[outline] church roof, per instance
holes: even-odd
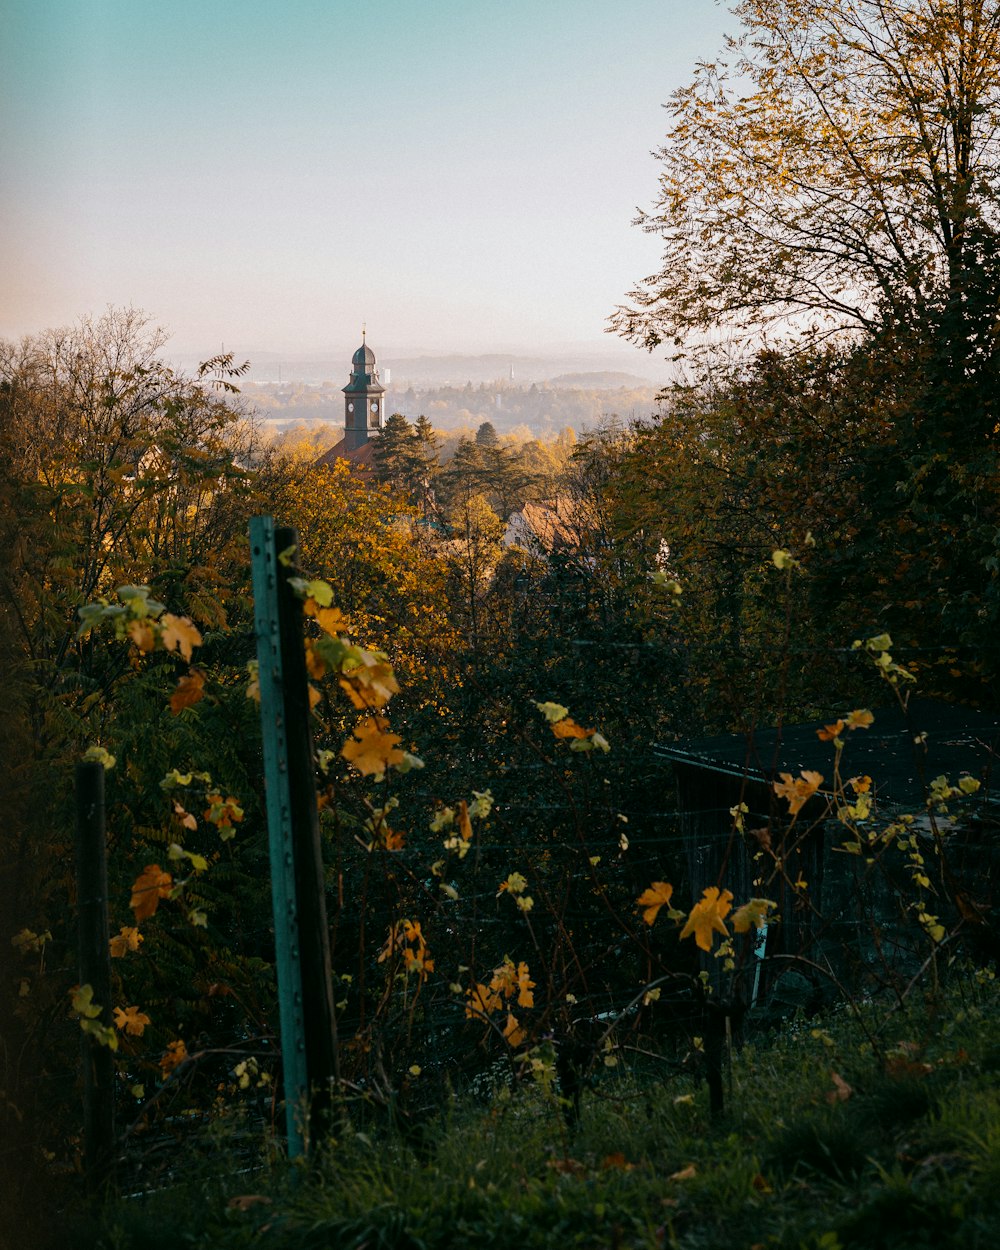
[[[374,462],[374,443],[370,440],[353,449],[348,449],[346,437],[336,444],[315,461],[314,467],[332,467],[335,461],[340,459],[359,467],[370,467]]]
[[[363,344],[357,349],[352,358],[352,364],[367,369],[369,365],[374,367],[376,358],[372,349],[364,341]]]

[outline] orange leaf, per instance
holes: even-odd
[[[175,799],[173,803],[174,812],[178,820],[182,827],[194,831],[197,827],[197,819],[190,813]]]
[[[342,748],[341,755],[363,775],[375,775],[384,773],[387,767],[404,762],[404,752],[399,748],[400,736],[386,732],[388,723],[381,717],[369,716],[358,723]]]
[[[110,955],[114,958],[122,957],[129,951],[137,951],[140,944],[145,939],[136,927],[123,926],[118,934],[110,939]]]
[[[142,873],[133,883],[130,905],[138,922],[155,914],[160,899],[168,896],[172,887],[173,881],[171,874],[163,871],[158,864],[150,864],[145,867]]]
[[[517,974],[519,991],[517,1000],[519,1007],[530,1008],[534,1006],[534,1000],[532,991],[536,983],[529,978],[528,965],[523,961],[518,964]]]
[[[271,1205],[273,1200],[268,1196],[257,1194],[252,1194],[248,1195],[241,1195],[230,1198],[227,1203],[227,1208],[241,1211],[245,1211],[259,1204]]]
[[[466,842],[471,840],[473,834],[467,801],[461,800],[458,806],[458,829],[461,840]]]
[[[163,1077],[167,1076],[188,1058],[185,1042],[181,1039],[168,1044],[167,1050],[160,1060],[159,1064]]]
[[[170,699],[170,707],[173,714],[177,715],[184,709],[197,703],[203,698],[205,679],[204,674],[196,670],[190,672],[179,679],[176,689]]]
[[[546,1167],[561,1174],[572,1175],[582,1174],[586,1172],[585,1165],[569,1157],[548,1159]]]
[[[516,1018],[512,1013],[508,1013],[507,1023],[503,1031],[503,1036],[511,1047],[516,1047],[522,1044],[526,1037],[526,1031],[519,1024]]]
[[[831,1104],[841,1101],[847,1101],[853,1094],[853,1089],[840,1075],[831,1070],[831,1078],[835,1088],[827,1092],[825,1096],[827,1101]]]
[[[305,657],[308,676],[314,680],[320,680],[328,670],[325,660],[319,655],[314,646],[312,638],[305,641]]]
[[[551,724],[550,727],[557,738],[570,738],[583,739],[588,737],[595,731],[584,729],[568,716]]]
[[[839,719],[834,723],[826,726],[822,729],[816,731],[818,738],[822,741],[831,741],[837,738],[841,733],[845,726],[844,720]]]
[[[655,882],[637,899],[637,905],[645,908],[643,915],[644,920],[649,926],[653,924],[661,907],[669,904],[673,891],[673,885],[662,882]]]
[[[127,631],[132,641],[139,651],[147,653],[153,650],[155,646],[155,635],[152,627],[152,623],[148,620],[133,620],[127,624]]]
[[[161,618],[163,646],[168,651],[179,650],[185,661],[190,661],[193,647],[202,643],[202,637],[198,629],[189,618],[176,616],[165,612]]]
[[[691,1164],[670,1175],[667,1179],[673,1181],[684,1181],[694,1178],[697,1174],[697,1170],[696,1165]]]
[[[489,1014],[500,1009],[502,1005],[499,995],[493,992],[490,987],[478,983],[467,991],[468,1002],[465,1011],[466,1018],[477,1018],[482,1014]]]
[[[600,1164],[601,1170],[617,1170],[630,1171],[635,1169],[635,1164],[628,1162],[623,1152],[615,1152],[604,1157]]]
[[[384,826],[382,841],[385,849],[392,851],[404,849],[405,844],[405,833],[402,831],[394,831]]]
[[[706,952],[711,951],[713,943],[713,932],[717,932],[724,937],[728,937],[728,931],[723,921],[731,909],[732,893],[728,890],[719,891],[718,887],[710,887],[703,891],[703,898],[694,906],[680,935],[682,939],[693,934],[698,947]]]
[[[124,1030],[129,1036],[141,1036],[147,1025],[152,1024],[149,1016],[142,1012],[135,1006],[130,1006],[124,1009],[118,1007],[114,1007],[114,1024],[120,1030]]]

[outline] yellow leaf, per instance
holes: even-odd
[[[502,893],[506,891],[514,895],[518,895],[523,894],[527,887],[527,879],[519,872],[514,871],[500,885],[497,894],[497,898]]]
[[[179,650],[185,661],[190,661],[193,647],[201,644],[202,637],[198,629],[189,618],[176,616],[165,612],[161,619],[163,646],[168,651]]]
[[[150,864],[145,867],[143,871],[133,884],[130,905],[138,922],[155,914],[160,899],[168,896],[172,887],[173,881],[171,874],[163,871],[158,864]]]
[[[327,606],[320,606],[312,597],[305,601],[304,610],[306,615],[314,618],[325,633],[332,637],[336,637],[350,632],[351,627],[349,622],[342,614],[339,609]]]
[[[693,934],[698,947],[706,952],[712,950],[714,931],[728,938],[728,931],[723,920],[731,909],[732,894],[728,889],[721,892],[718,887],[709,887],[703,893],[703,898],[694,906],[680,935],[682,939]]]
[[[183,709],[194,705],[203,698],[205,679],[204,674],[193,669],[190,673],[182,676],[179,680],[176,688],[170,699],[170,707],[173,714],[178,715]]]
[[[851,711],[845,718],[845,723],[849,729],[864,728],[868,728],[874,721],[874,717],[872,713],[866,709]]]
[[[128,952],[137,950],[144,938],[137,927],[123,926],[118,934],[110,939],[110,953],[113,958],[122,957]]]
[[[547,702],[536,702],[535,706],[540,710],[550,724],[560,721],[568,715],[568,707],[549,701]]]
[[[358,723],[342,748],[341,755],[358,771],[364,775],[375,775],[384,773],[387,767],[401,763],[405,754],[400,748],[401,737],[387,732],[388,722],[379,717],[369,716]]]
[[[799,778],[793,780],[789,773],[783,771],[779,775],[782,780],[773,783],[774,792],[780,797],[786,798],[789,804],[790,815],[796,815],[808,800],[818,789],[823,780],[823,776],[817,772],[810,770],[802,770]]]
[[[645,923],[651,926],[654,922],[661,907],[669,904],[673,893],[673,885],[662,882],[655,882],[637,899],[637,906],[644,907],[643,918]]]
[[[135,1006],[130,1006],[124,1009],[118,1007],[114,1007],[114,1024],[120,1030],[124,1030],[129,1036],[141,1036],[146,1028],[151,1022],[150,1017],[141,1011]]]
[[[358,710],[382,708],[399,689],[391,666],[371,652],[364,652],[362,663],[345,672],[339,683]]]
[[[86,1019],[96,1019],[102,1011],[101,1005],[93,1003],[93,988],[89,983],[77,987],[70,991],[73,1010]]]

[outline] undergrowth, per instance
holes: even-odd
[[[530,1082],[484,1101],[453,1098],[417,1137],[366,1124],[365,1132],[346,1122],[308,1165],[291,1166],[263,1150],[256,1168],[227,1171],[227,1135],[237,1131],[223,1120],[178,1162],[178,1182],[157,1193],[122,1200],[81,1224],[67,1244],[111,1250],[268,1247],[274,1250],[419,1250],[462,1246],[683,1248],[744,1247],[748,1250],[848,1250],[993,1245],[1000,1222],[1000,1091],[997,1086],[1000,995],[990,973],[965,976],[935,998],[896,1009],[874,1002],[809,1019],[797,1017],[772,1033],[756,1035],[733,1056],[725,1114],[713,1120],[697,1073],[665,1075],[660,1083],[609,1068],[585,1097],[580,1124],[568,1128],[554,1090]]]

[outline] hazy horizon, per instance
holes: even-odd
[[[714,56],[736,21],[714,0],[637,0],[625,14],[600,0],[512,0],[503,8],[444,0],[420,8],[393,0],[359,10],[338,0],[292,0],[279,8],[256,0],[177,0],[170,6],[137,5],[130,0],[9,0],[0,19],[0,156],[5,172],[0,198],[7,227],[0,241],[0,336],[14,338],[118,307],[139,307],[171,335],[169,354],[255,353],[336,355],[359,340],[363,322],[380,356],[592,351],[640,360],[644,354],[604,333],[607,316],[659,259],[659,242],[630,223],[656,194],[656,149],[667,127],[661,104],[692,76],[695,60]]]

